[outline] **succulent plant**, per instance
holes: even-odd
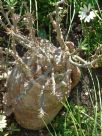
[[[37,50],[35,54],[38,57],[32,62],[30,62],[33,54],[28,51],[23,58],[23,60],[28,67],[29,65],[29,69],[33,78],[33,79],[22,72],[22,69],[16,66],[13,69],[11,74],[8,80],[8,86],[7,84],[8,91],[6,95],[6,105],[10,111],[10,107],[12,112],[14,112],[15,116],[16,119],[19,124],[26,128],[33,129],[39,129],[45,126],[44,121],[43,123],[43,119],[47,125],[55,117],[62,107],[61,101],[65,101],[65,97],[66,99],[68,97],[72,87],[74,87],[78,82],[80,78],[80,70],[76,67],[71,65],[67,65],[66,62],[67,62],[63,52],[61,54],[57,52],[60,51],[61,53],[61,50],[53,46],[52,44],[45,40],[41,40],[39,45],[36,46]],[[61,61],[57,64],[56,61],[55,57],[58,57],[61,56]]]
[[[12,49],[5,49],[5,52],[7,52],[13,56],[15,60],[15,64],[16,64],[11,73],[7,83],[7,92],[4,97],[5,110],[8,115],[13,112],[18,123],[23,127],[36,130],[41,128],[45,126],[44,121],[47,125],[54,118],[63,106],[61,102],[66,100],[72,88],[79,82],[80,78],[80,70],[78,67],[82,66],[85,67],[89,66],[95,63],[97,59],[96,59],[89,63],[84,60],[77,55],[77,51],[74,48],[74,43],[69,41],[65,41],[62,34],[60,26],[60,22],[58,9],[58,5],[56,3],[56,19],[53,19],[52,13],[49,15],[53,26],[57,34],[57,40],[59,43],[60,47],[56,47],[48,40],[35,37],[35,31],[33,27],[34,20],[31,13],[27,12],[23,19],[24,23],[29,31],[29,35],[25,36],[19,30],[17,25],[21,17],[15,17],[12,8],[10,12],[12,22],[8,17],[9,15],[5,13],[3,9],[2,2],[0,1],[1,12],[4,16],[7,21],[8,25],[5,25],[1,18],[0,22],[10,36],[11,38],[11,45]],[[17,42],[23,45],[28,50],[21,59],[16,50],[16,44]],[[101,57],[99,55],[98,59]]]

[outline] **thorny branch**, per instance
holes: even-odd
[[[95,55],[93,55],[97,58],[96,59],[90,62],[88,62],[84,60],[75,54],[74,56],[74,52],[71,52],[70,54],[70,50],[66,44],[66,40],[65,42],[61,31],[60,23],[59,10],[58,4],[57,2],[55,6],[56,12],[56,20],[53,19],[52,14],[50,14],[50,18],[53,26],[57,33],[57,39],[59,42],[62,50],[63,50],[68,53],[67,54],[69,57],[70,55],[69,59],[70,63],[79,67],[90,67],[98,61],[101,57],[101,55],[97,55],[101,48],[101,45],[100,48],[97,49]],[[20,44],[21,42],[24,46],[33,51],[36,49],[34,47],[33,49],[34,43],[36,46],[36,42],[32,41],[34,40],[31,41],[26,37],[22,35],[19,33],[14,32],[12,29],[13,28],[9,19],[7,15],[4,11],[2,4],[2,1],[0,1],[0,6],[1,12],[7,21],[8,23],[11,27],[12,28],[7,28],[7,27],[1,19],[0,22],[12,37],[13,37],[20,41]],[[39,49],[42,51],[43,51],[40,47]],[[31,25],[30,22],[29,24]],[[31,23],[31,20],[30,21]],[[76,54],[76,51],[75,52]]]
[[[11,50],[6,48],[5,51],[9,53],[15,58],[16,62],[16,64],[22,71],[23,72],[27,75],[27,77],[31,79],[32,77],[32,76],[31,72],[29,68],[20,57],[19,58],[17,51],[16,54]]]
[[[62,49],[63,50],[64,49],[66,54],[66,51],[68,56],[67,58],[69,58],[68,61],[72,64],[79,67],[92,67],[96,62],[97,64],[97,61],[101,59],[102,55],[98,55],[98,54],[100,51],[101,49],[102,51],[102,45],[96,49],[96,51],[94,57],[95,59],[91,61],[88,62],[80,57],[81,56],[76,55],[78,50],[74,50],[73,52],[69,52],[71,51],[69,47],[67,45],[66,47],[66,42],[68,41],[64,41],[64,40],[61,30],[60,25],[58,8],[58,4],[56,4],[55,8],[56,6],[56,20],[54,20],[52,14],[50,14],[50,19],[52,23],[54,29],[56,30],[57,34],[57,39],[59,42]]]

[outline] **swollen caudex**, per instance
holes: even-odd
[[[13,107],[10,109],[14,114],[17,121],[23,127],[36,130],[41,128],[45,126],[44,122],[43,122],[41,118],[42,116],[44,120],[47,125],[57,114],[62,107],[61,101],[65,101],[65,98],[68,97],[71,90],[78,82],[80,78],[80,72],[78,68],[74,66],[70,65],[70,63],[68,63],[67,57],[61,49],[62,48],[56,48],[53,44],[48,41],[44,40],[41,40],[39,45],[35,48],[37,53],[33,54],[35,53],[29,51],[24,55],[23,60],[27,66],[23,71],[21,67],[19,67],[15,66],[8,80],[8,91],[6,97],[7,101],[6,106],[8,110],[9,106]],[[29,69],[30,73],[26,75],[26,71],[25,73],[24,70],[27,71],[29,67]]]

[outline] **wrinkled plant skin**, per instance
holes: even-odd
[[[46,47],[48,52],[52,54],[52,64],[54,68],[55,74],[58,77],[54,79],[56,83],[55,85],[56,89],[56,93],[54,95],[52,92],[51,71],[46,77],[44,73],[48,70],[48,63],[44,56],[42,54],[41,58],[39,57],[40,64],[39,72],[37,69],[37,64],[38,63],[34,62],[29,66],[31,71],[33,75],[33,77],[36,82],[32,85],[29,81],[26,76],[20,69],[15,66],[13,69],[11,74],[8,80],[7,88],[8,90],[7,94],[5,95],[6,113],[8,114],[11,112],[13,112],[17,121],[22,127],[30,129],[37,130],[43,128],[45,125],[43,121],[44,120],[46,124],[53,120],[54,116],[55,117],[62,107],[61,101],[63,101],[64,102],[66,97],[68,97],[71,90],[79,81],[80,79],[80,69],[72,65],[70,65],[66,67],[66,61],[64,57],[62,59],[58,64],[56,64],[54,59],[54,55],[59,55],[56,53],[58,49],[52,44],[47,44]],[[44,90],[44,106],[43,104],[44,116],[41,118],[39,117],[41,113],[39,111],[41,107],[39,105],[42,85],[47,82],[46,86]],[[27,65],[30,60],[30,56],[32,56],[28,53],[27,52],[23,59]],[[69,73],[68,76],[65,72],[69,69]],[[26,92],[24,91],[26,87],[28,87],[28,91]],[[42,74],[44,78],[39,78]],[[64,84],[60,84],[63,80]],[[60,80],[60,77],[64,77],[62,78]]]

